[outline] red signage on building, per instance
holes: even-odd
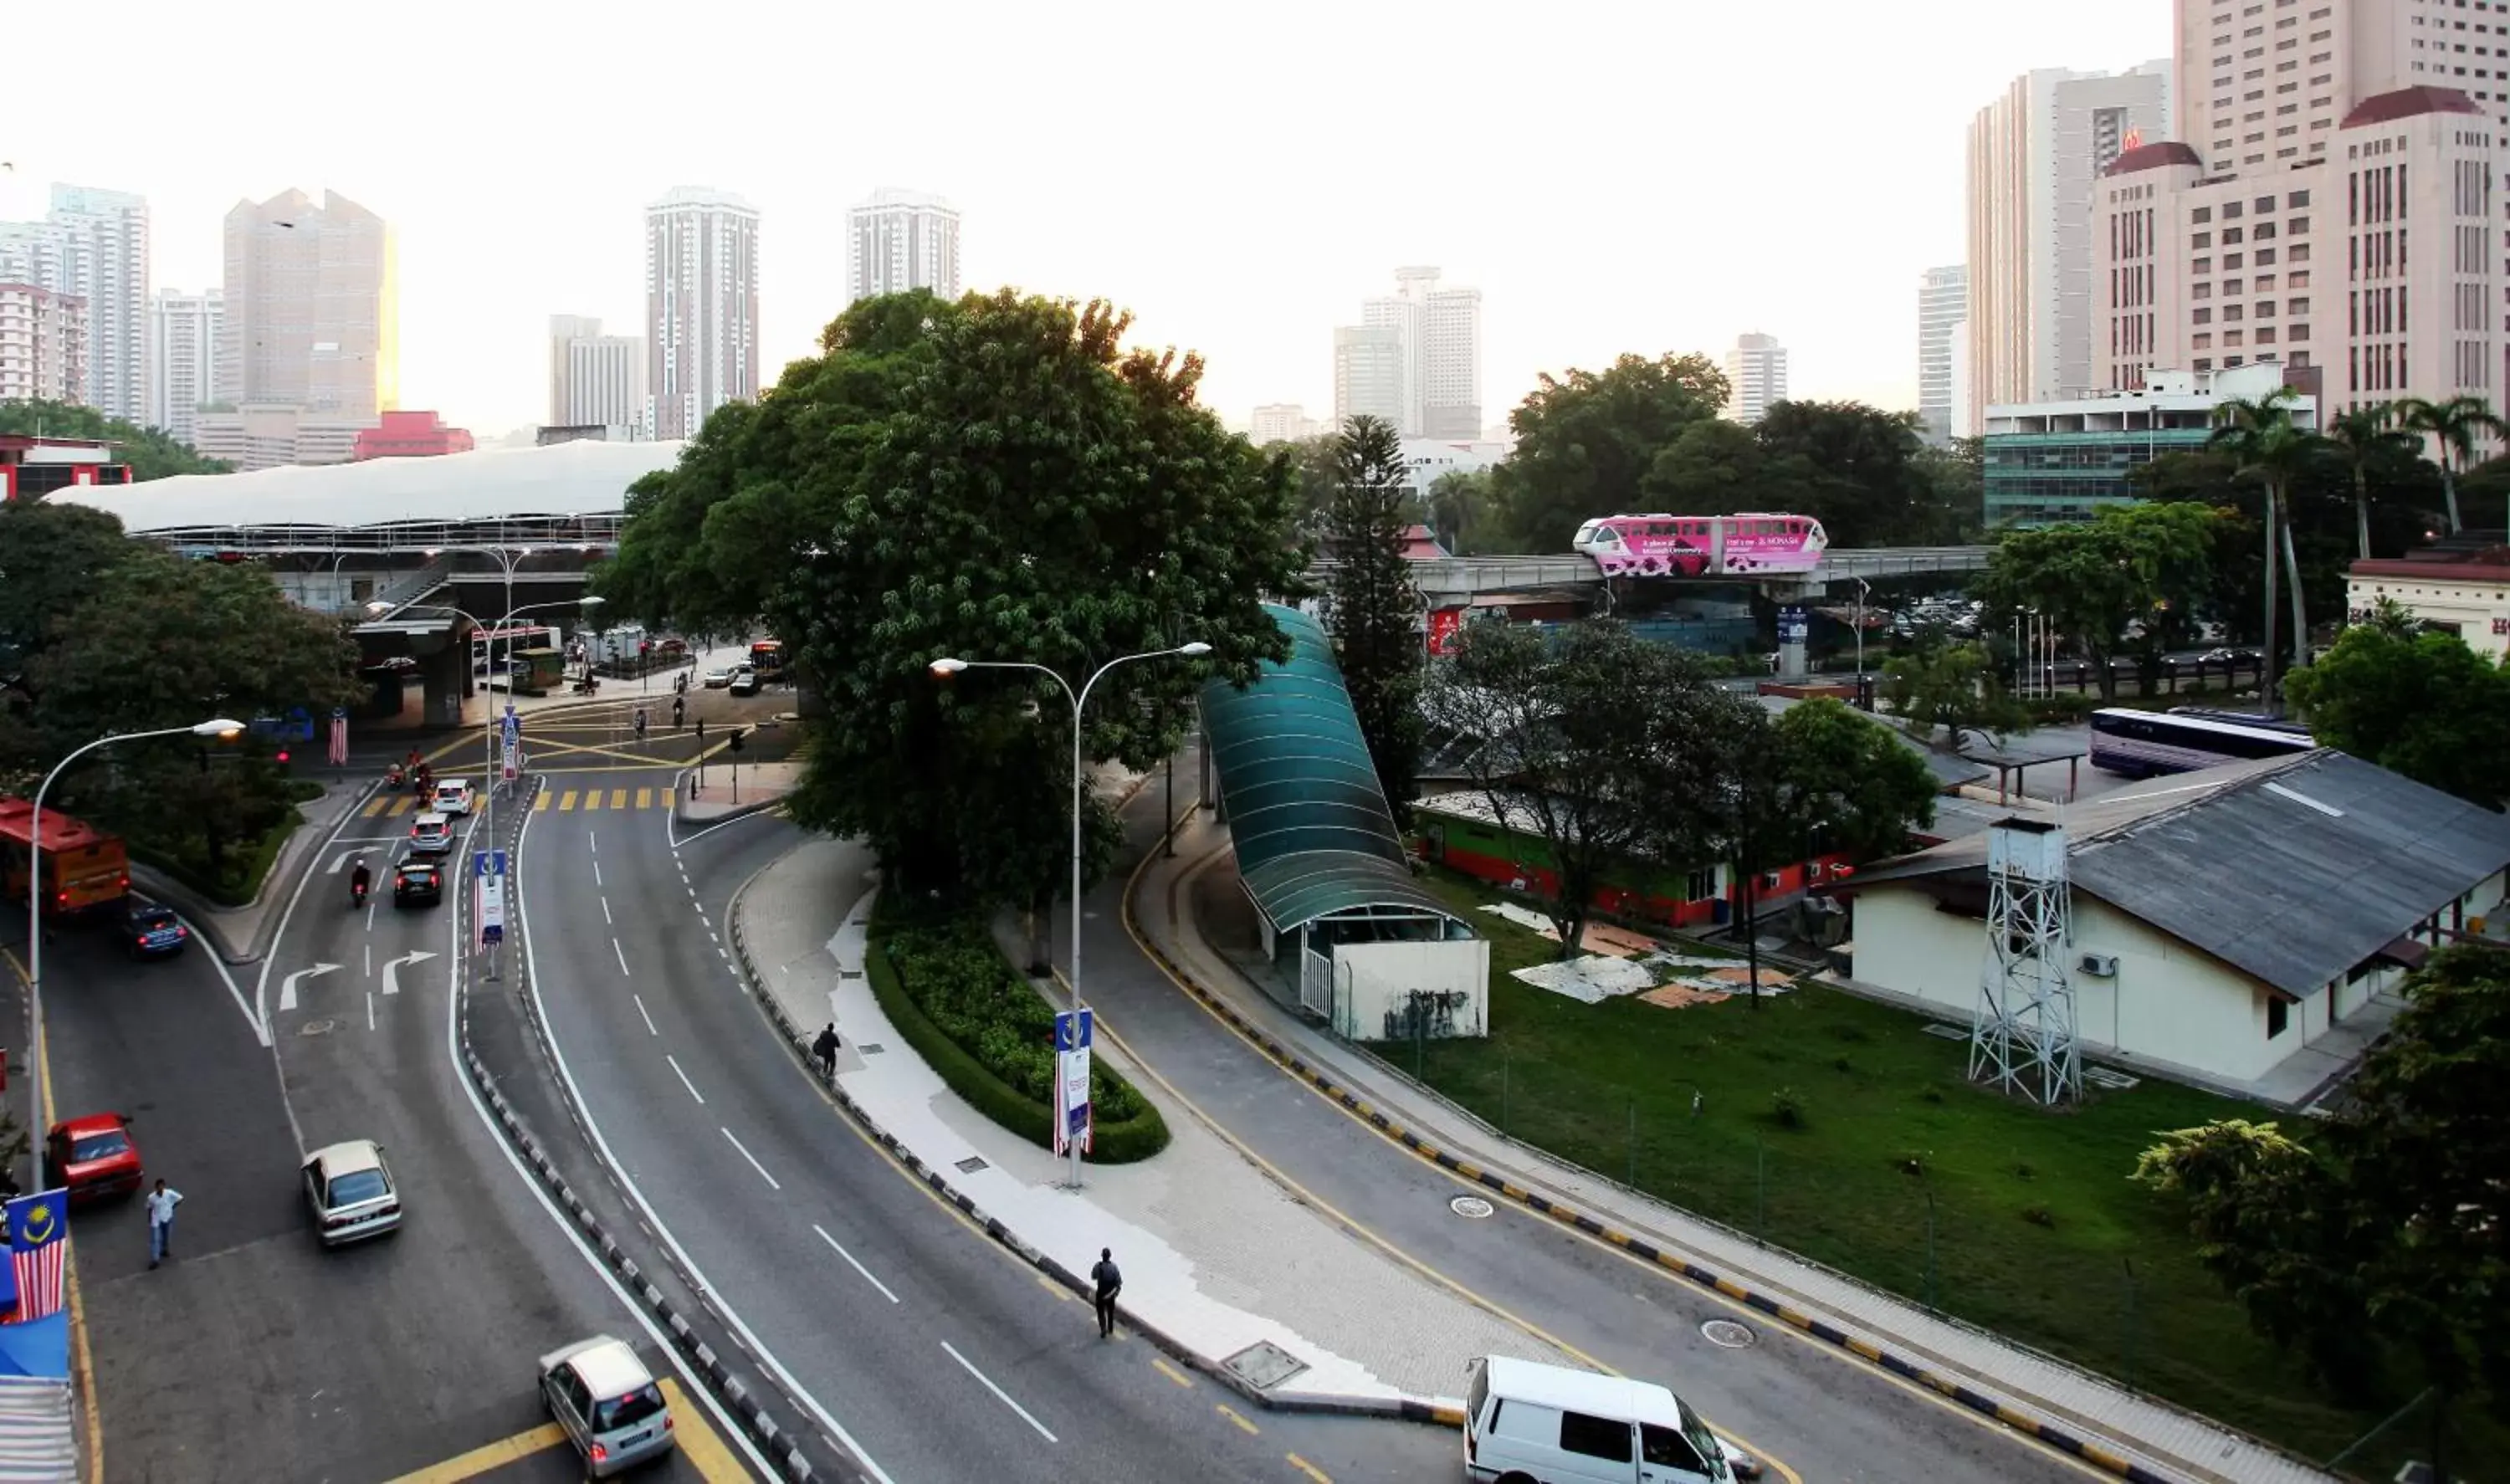
[[[1427,616],[1427,651],[1432,656],[1445,656],[1453,653],[1464,611],[1461,608],[1443,608],[1430,611]]]

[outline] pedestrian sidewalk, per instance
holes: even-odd
[[[1838,1345],[1891,1351],[1938,1374],[1937,1390],[1959,1385],[1974,1395],[1955,1398],[1992,1416],[2001,1407],[2048,1418],[2064,1429],[2171,1475],[2235,1484],[2320,1484],[2336,1477],[2250,1437],[1980,1330],[1935,1315],[1869,1286],[1695,1217],[1513,1140],[1432,1091],[1289,1011],[1204,940],[1196,917],[1194,880],[1206,870],[1234,871],[1227,830],[1198,810],[1178,831],[1175,857],[1151,859],[1125,907],[1133,924],[1184,975],[1255,1031],[1308,1063],[1307,1079],[1330,1081],[1422,1143],[1548,1204],[1549,1214],[1574,1225],[1581,1215],[1800,1313],[1802,1330],[1817,1322],[1836,1331]]]
[[[900,1040],[873,998],[862,968],[871,899],[856,847],[817,840],[784,856],[742,889],[732,914],[743,964],[799,1045],[833,1018],[843,1038],[834,1088],[927,1178],[1042,1267],[1077,1288],[1105,1246],[1126,1275],[1121,1308],[1125,1326],[1267,1406],[1455,1420],[1467,1360],[1492,1352],[1560,1363],[1568,1358],[1353,1239],[1299,1204],[1186,1110],[1163,1096],[1102,1041],[1099,1051],[1159,1106],[1172,1133],[1171,1147],[1145,1162],[1088,1168],[1082,1193],[1059,1187],[1066,1165],[968,1108]]]
[[[675,815],[683,822],[710,822],[760,812],[778,805],[797,784],[803,764],[795,760],[740,765],[736,773],[727,756],[717,756],[706,770],[703,791],[699,791],[695,769],[683,769],[677,780]]]
[[[251,903],[233,907],[213,904],[202,894],[143,862],[131,863],[132,882],[138,894],[178,911],[229,966],[239,966],[259,960],[274,935],[293,880],[308,856],[328,838],[333,828],[373,793],[379,779],[357,777],[328,780],[323,797],[297,805],[304,820],[281,848]]]

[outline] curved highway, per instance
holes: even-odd
[[[669,772],[550,777],[520,845],[522,936],[540,1011],[582,1110],[649,1222],[788,1390],[809,1400],[811,1426],[883,1480],[1169,1481],[1204,1477],[1334,1480],[1442,1478],[1458,1466],[1456,1435],[1426,1427],[1341,1419],[1247,1416],[1211,1383],[1187,1375],[1138,1340],[1099,1341],[1087,1311],[933,1198],[837,1114],[795,1065],[736,976],[725,935],[725,909],[738,887],[800,837],[767,816],[721,823],[675,846],[666,808],[637,808],[637,796],[667,798]]]

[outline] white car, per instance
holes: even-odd
[[[473,809],[474,789],[472,782],[466,779],[439,780],[436,784],[430,806],[435,812],[448,816],[457,815],[468,816]]]
[[[431,811],[417,816],[411,827],[408,850],[417,855],[446,855],[453,850],[452,826],[447,817],[440,813]]]
[[[540,1356],[540,1388],[545,1405],[586,1462],[588,1474],[598,1479],[671,1450],[676,1443],[667,1402],[643,1362],[628,1344],[604,1334]]]
[[[351,1140],[316,1149],[302,1167],[304,1191],[322,1244],[328,1248],[396,1232],[401,1221],[400,1199],[379,1146],[368,1140]]]
[[[707,689],[724,689],[731,685],[739,667],[735,666],[727,666],[706,671],[703,678],[703,686]]]

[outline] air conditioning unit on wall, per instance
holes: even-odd
[[[2079,971],[2094,977],[2114,977],[2118,962],[2113,954],[2085,952],[2079,956],[2077,967]]]

